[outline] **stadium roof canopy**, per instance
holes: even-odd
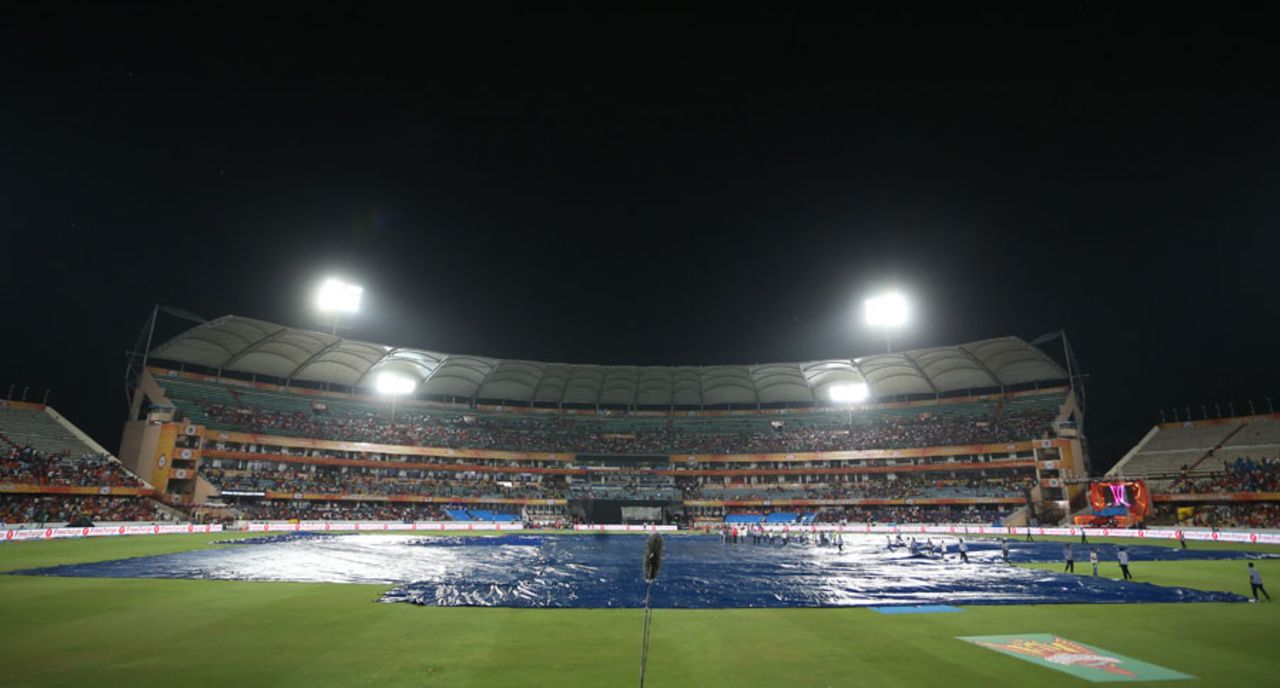
[[[625,366],[551,363],[445,353],[363,342],[238,316],[227,316],[193,327],[152,350],[151,358],[241,374],[360,388],[373,388],[375,373],[388,369],[418,380],[417,395],[506,402],[638,406],[701,406],[829,403],[831,386],[866,383],[873,398],[944,394],[1066,380],[1068,374],[1044,352],[1016,337],[1003,337],[964,344],[849,359],[746,365],[686,366]]]

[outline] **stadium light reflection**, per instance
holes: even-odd
[[[395,397],[411,394],[416,387],[415,381],[409,377],[388,371],[384,371],[377,374],[375,381],[375,388],[378,393]]]
[[[849,384],[842,384],[832,385],[829,389],[828,393],[831,400],[840,403],[860,403],[869,399],[869,387],[864,383],[851,383]]]

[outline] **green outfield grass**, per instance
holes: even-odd
[[[406,686],[629,686],[637,681],[641,612],[637,610],[548,610],[433,608],[373,603],[387,586],[168,580],[81,579],[0,575],[0,686],[185,687],[304,686]],[[1184,605],[1059,605],[967,608],[963,613],[884,616],[867,609],[655,610],[648,686],[1082,686],[1085,681],[956,640],[955,636],[1018,633],[1054,633],[1199,677],[1169,685],[1273,686],[1280,664],[1272,647],[1280,634],[1280,604],[1188,604]],[[0,544],[0,571],[196,549],[237,535],[221,533]],[[1132,570],[1140,581],[1247,593],[1243,561],[1135,563]],[[1264,577],[1280,588],[1280,560],[1259,563]],[[1119,576],[1113,563],[1103,573]]]

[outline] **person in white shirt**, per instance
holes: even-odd
[[[968,554],[968,548],[962,537],[961,539],[960,537],[958,546],[959,556],[962,563],[969,563]]]
[[[1132,580],[1133,578],[1128,568],[1129,562],[1129,554],[1125,547],[1120,547],[1117,555],[1118,559],[1118,562],[1122,572],[1124,580]]]
[[[1001,540],[1001,545],[1002,557],[1005,562],[1009,562],[1009,553],[1010,551],[1009,542],[1007,538]]]
[[[1099,556],[1096,548],[1092,548],[1089,556],[1093,577],[1098,577]]]
[[[1248,565],[1252,594],[1256,602],[1259,599],[1258,594],[1260,592],[1266,597],[1267,601],[1271,601],[1269,593],[1265,590],[1260,573],[1253,563],[1249,561]]]

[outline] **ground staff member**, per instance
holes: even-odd
[[[1249,562],[1248,565],[1252,594],[1255,600],[1259,600],[1258,593],[1260,592],[1266,597],[1267,601],[1271,601],[1269,593],[1265,590],[1261,576],[1259,571],[1255,568],[1254,563]]]

